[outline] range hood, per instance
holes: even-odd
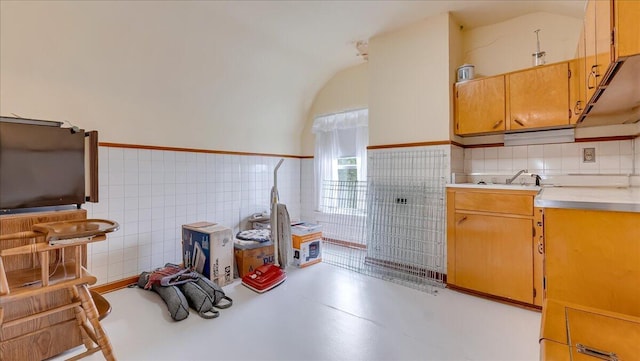
[[[587,106],[577,124],[578,127],[598,126],[620,124],[631,124],[640,122],[640,55],[636,55],[615,63],[611,66],[604,79]]]
[[[539,144],[570,143],[575,141],[575,128],[568,128],[566,129],[536,130],[537,131],[506,133],[504,135],[504,146],[530,145]]]

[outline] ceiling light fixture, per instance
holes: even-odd
[[[365,61],[368,61],[368,41],[358,40],[355,45],[356,49],[358,52],[357,56],[361,56]]]

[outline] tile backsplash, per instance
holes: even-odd
[[[638,139],[633,140],[624,140],[538,145],[500,147],[478,148],[464,148],[464,173],[487,173],[510,174],[526,168],[529,172],[544,175],[579,174],[638,174],[640,167],[638,163]],[[583,152],[584,148],[593,148],[595,152],[595,162],[583,161]]]
[[[161,266],[168,262],[181,263],[181,228],[183,224],[199,221],[209,221],[219,223],[233,229],[234,234],[241,228],[246,227],[246,218],[255,213],[269,210],[271,189],[273,185],[273,171],[280,157],[216,154],[212,153],[108,147],[99,146],[99,203],[88,203],[84,205],[89,218],[103,218],[118,221],[121,227],[119,231],[110,234],[107,241],[90,244],[88,250],[88,265],[90,270],[98,279],[99,284],[121,280]],[[278,173],[278,188],[281,202],[286,204],[292,219],[300,218],[300,159],[286,158]]]

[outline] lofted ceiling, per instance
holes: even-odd
[[[17,91],[37,75],[39,81],[56,82],[66,93],[76,87],[88,92],[100,93],[100,100],[111,100],[139,122],[142,129],[165,117],[185,117],[187,125],[199,126],[203,122],[215,123],[229,132],[267,134],[276,132],[290,139],[299,138],[309,109],[318,91],[337,71],[364,62],[357,54],[355,43],[447,11],[466,29],[492,24],[532,12],[546,12],[583,18],[584,0],[488,1],[483,0],[455,1],[179,1],[31,2],[1,1],[0,65],[4,79],[0,84],[3,116],[15,112],[29,113],[28,109],[12,105],[25,96]],[[263,149],[242,147],[230,140],[210,138],[215,144],[194,143],[200,147],[290,153],[297,153],[296,146],[269,146]],[[153,144],[179,145],[153,138],[127,139],[115,123],[112,131],[103,132],[107,140]],[[147,115],[152,108],[157,114]]]

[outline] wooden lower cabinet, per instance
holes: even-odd
[[[544,303],[540,339],[540,360],[575,361],[587,361],[600,359],[607,360],[637,360],[640,354],[640,318],[551,299],[547,299]]]
[[[522,304],[540,306],[542,302],[542,279],[541,274],[542,254],[538,252],[536,232],[534,223],[536,219],[533,204],[533,198],[538,191],[510,190],[488,190],[472,188],[447,188],[447,283],[451,288],[466,290]]]
[[[494,295],[527,303],[533,303],[532,283],[533,277],[531,238],[532,219],[511,218],[499,216],[474,214],[456,213],[456,285]]]
[[[546,208],[544,212],[545,257],[544,261],[546,284],[546,297],[628,315],[640,317],[640,213],[551,208]]]

